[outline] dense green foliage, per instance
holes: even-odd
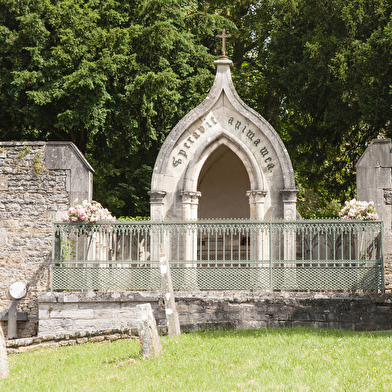
[[[392,3],[381,0],[371,1],[320,0],[286,1],[278,1],[269,47],[270,52],[267,65],[270,89],[279,95],[280,109],[280,129],[301,183],[307,189],[313,189],[323,198],[353,198],[355,190],[355,164],[370,141],[380,135],[392,135],[390,120],[392,113],[392,97],[391,93],[392,77]]]
[[[228,55],[234,61],[233,78],[240,96],[271,123],[283,139],[293,162],[299,188],[311,190],[319,202],[319,211],[333,199],[342,200],[353,197],[355,192],[355,164],[371,139],[381,135],[391,136],[392,98],[392,4],[383,0],[232,0],[137,0],[130,2],[111,0],[0,0],[0,140],[72,140],[95,168],[94,197],[116,215],[148,215],[150,179],[155,158],[168,132],[187,112],[203,100],[211,87],[214,77],[213,61],[220,43],[214,36],[224,27],[232,36],[228,44]]]
[[[96,170],[94,196],[117,215],[148,214],[148,194],[152,167],[158,150],[166,135],[178,120],[203,99],[213,83],[213,58],[197,37],[212,34],[201,30],[215,20],[214,31],[223,26],[222,17],[210,15],[207,20],[196,16],[187,1],[166,0],[119,2],[114,0],[96,1],[36,1],[26,0],[16,1],[1,0],[0,5],[0,115],[1,139],[49,139],[72,140],[86,156]]]

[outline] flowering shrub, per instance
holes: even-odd
[[[339,213],[339,216],[344,219],[363,220],[379,220],[373,201],[368,203],[364,201],[362,202],[354,199],[349,202],[347,200],[345,203],[345,207],[343,207]]]
[[[83,222],[94,223],[100,221],[112,221],[116,219],[116,218],[112,216],[110,212],[99,203],[94,201],[91,203],[87,202],[87,200],[80,201],[77,199],[74,200],[74,206],[69,208],[68,212],[60,218],[63,221],[79,222]]]

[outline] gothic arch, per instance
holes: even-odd
[[[255,158],[247,146],[240,140],[235,138],[226,129],[221,129],[221,131],[215,138],[199,148],[199,150],[195,153],[193,161],[189,163],[186,169],[183,181],[182,190],[185,191],[196,192],[199,176],[204,164],[210,155],[218,148],[222,145],[226,146],[236,155],[240,158],[244,165],[250,181],[250,186],[252,191],[257,189],[264,190],[264,176]]]

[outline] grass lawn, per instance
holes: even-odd
[[[163,355],[151,360],[142,360],[139,340],[133,340],[48,349],[9,356],[10,376],[5,380],[0,380],[0,391],[62,391],[155,391],[195,391],[199,392],[220,391],[392,391],[392,332],[379,332],[375,333],[303,328],[299,327],[290,329],[208,331],[182,335],[176,338],[162,337]]]

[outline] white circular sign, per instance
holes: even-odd
[[[16,299],[20,299],[24,297],[26,294],[26,286],[24,283],[20,282],[16,282],[12,284],[9,289],[9,292],[12,298]]]

